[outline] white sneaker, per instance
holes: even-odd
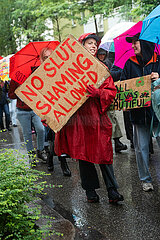
[[[142,184],[143,191],[147,191],[146,192],[154,190],[152,183],[148,183],[144,182]]]

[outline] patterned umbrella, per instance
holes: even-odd
[[[0,76],[1,80],[6,81],[10,80],[9,75],[9,59],[14,55],[9,55],[5,57],[0,60]]]

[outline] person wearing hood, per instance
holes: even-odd
[[[117,118],[116,115],[115,111],[110,110],[106,112],[108,116],[111,121],[112,125],[112,137],[114,141],[115,145],[115,152],[118,153],[124,150],[127,150],[127,145],[123,144],[120,140],[120,139],[122,136],[122,131],[121,131],[119,123]],[[97,52],[97,58],[108,67],[109,71],[111,69],[112,65],[111,61],[108,58],[108,52],[105,50],[101,48],[99,48]],[[112,71],[111,74],[112,76]],[[112,77],[113,79],[113,76]]]
[[[97,58],[107,66],[109,70],[110,70],[112,66],[112,62],[109,60],[108,56],[108,52],[102,48],[99,48],[97,52]]]
[[[151,175],[149,171],[149,153],[150,133],[150,129],[151,121],[153,114],[152,107],[145,107],[143,108],[138,108],[129,110],[130,116],[131,121],[133,125],[133,140],[135,151],[139,177],[142,182],[142,187],[144,191],[148,191],[153,190],[152,180]],[[132,37],[126,37],[126,42],[132,43],[132,47],[134,50],[135,55],[128,59],[121,74],[121,80],[125,80],[129,79],[143,76],[147,75],[151,75],[151,81],[155,81],[159,78],[160,70],[160,63],[159,58],[154,51],[155,47],[155,44],[144,40],[139,40],[140,33],[138,33]]]
[[[70,119],[67,123],[59,132],[55,134],[55,151],[58,156],[64,153],[79,161],[79,165],[82,188],[86,191],[87,201],[91,203],[99,202],[99,197],[96,191],[100,186],[95,164],[99,164],[108,193],[109,203],[123,201],[123,197],[117,190],[118,186],[114,175],[113,166],[113,152],[111,139],[112,135],[112,125],[106,113],[116,94],[116,89],[112,77],[110,76],[106,79],[105,79],[101,86],[97,89],[91,85],[87,85],[87,91],[89,92],[87,101],[84,103]],[[93,33],[87,33],[80,36],[78,40],[93,56],[96,56],[97,50],[101,40]]]

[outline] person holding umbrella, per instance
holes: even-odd
[[[142,187],[144,191],[148,191],[153,190],[152,180],[151,175],[149,171],[149,154],[150,132],[150,128],[153,111],[151,107],[147,107],[143,108],[130,109],[130,115],[131,121],[133,125],[133,139],[135,151],[139,177],[142,182]],[[131,37],[126,37],[126,42],[132,43],[132,47],[134,50],[135,56],[131,57],[127,61],[122,72],[121,76],[121,80],[125,80],[146,75],[151,75],[151,81],[155,81],[159,78],[160,70],[160,61],[159,57],[154,51],[155,47],[154,43],[139,39],[140,33],[138,33]]]
[[[42,121],[45,128],[45,136],[47,144],[50,146],[46,147],[49,157],[48,155],[48,171],[53,171],[54,167],[53,160],[53,156],[56,155],[54,151],[54,144],[55,134],[53,130],[46,124],[46,120]],[[71,172],[67,163],[66,159],[67,155],[63,154],[60,156],[58,156],[58,160],[60,161],[60,165],[64,176],[69,177],[71,176]],[[40,52],[40,60],[41,64],[52,54],[53,50],[49,47],[44,47],[46,48],[42,48]]]
[[[15,91],[40,65],[40,53],[41,49],[45,47],[49,47],[53,49],[53,50],[59,45],[59,41],[44,41],[40,42],[31,42],[29,43],[19,51],[10,58],[10,71],[9,75],[11,79],[9,91],[9,97],[12,99],[17,99],[17,105],[16,103],[17,111],[17,118],[22,126],[23,134],[26,144],[27,151],[29,155],[30,161],[35,163],[36,155],[43,163],[47,163],[48,156],[44,148],[45,134],[45,130],[40,117],[35,114],[33,110],[20,99],[19,99],[15,93]],[[37,141],[37,151],[34,150],[32,140],[32,127],[34,127],[36,133]]]
[[[110,75],[98,89],[90,85],[87,87],[88,95],[88,99],[77,111],[70,119],[67,123],[59,132],[55,134],[55,151],[58,156],[64,153],[79,161],[79,165],[82,188],[86,191],[87,201],[90,203],[94,203],[99,202],[99,197],[95,190],[99,188],[99,181],[96,169],[94,164],[98,164],[101,170],[108,194],[109,202],[111,203],[125,200],[123,197],[117,190],[118,187],[113,168],[113,152],[111,139],[112,135],[112,125],[106,113],[116,94],[116,88],[112,78]],[[93,56],[96,56],[97,50],[101,40],[93,33],[88,33],[80,36],[78,40]]]

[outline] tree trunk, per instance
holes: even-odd
[[[60,29],[58,18],[57,16],[56,19],[57,29],[59,41],[61,42],[61,38]]]
[[[94,20],[96,32],[97,37],[99,35],[98,30],[97,22],[96,17],[94,14]]]

